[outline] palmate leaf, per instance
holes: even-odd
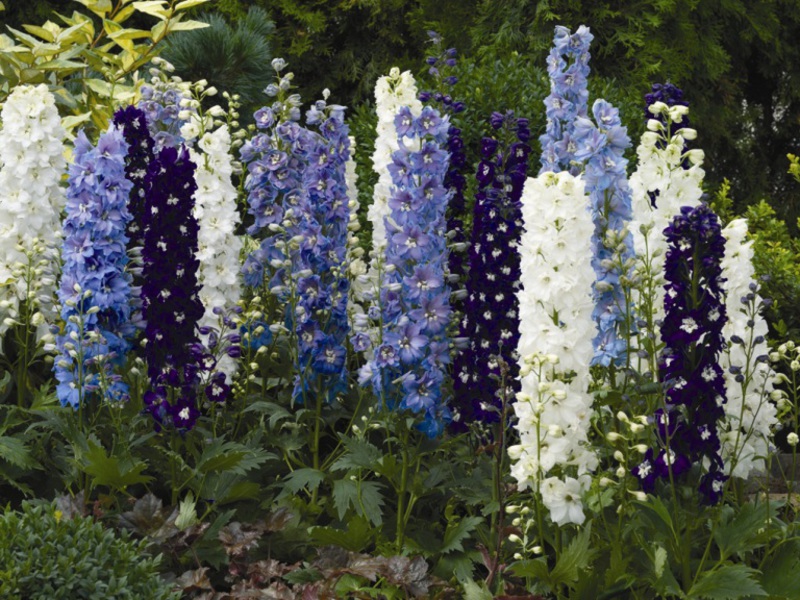
[[[762,583],[765,590],[773,598],[790,599],[797,598],[800,593],[800,542],[783,544],[767,561],[763,569]]]
[[[331,469],[335,471],[354,469],[366,469],[375,470],[379,463],[382,457],[381,451],[375,446],[365,440],[340,436],[342,442],[346,449],[345,453],[332,464]]]
[[[270,459],[276,458],[274,454],[255,448],[251,448],[240,443],[231,441],[225,441],[221,438],[217,438],[205,447],[197,463],[197,470],[201,473],[221,472],[228,471],[240,475],[244,475],[249,471],[259,466]]]
[[[452,521],[448,522],[443,539],[442,545],[438,552],[445,554],[458,550],[463,552],[463,541],[468,538],[471,533],[484,519],[480,517],[473,516],[460,519],[456,524]]]
[[[122,490],[133,484],[146,483],[154,479],[150,476],[144,475],[143,471],[148,467],[145,462],[129,458],[122,458],[107,455],[103,447],[93,441],[89,441],[89,447],[83,458],[82,470],[93,478],[93,485],[104,485],[113,489]]]
[[[370,527],[369,522],[364,517],[355,517],[349,520],[348,527],[346,531],[332,527],[312,527],[309,531],[310,538],[319,545],[331,545],[341,547],[352,552],[361,552],[369,545],[372,539],[374,530]]]
[[[17,467],[24,469],[35,469],[42,467],[34,458],[22,440],[8,436],[0,436],[0,458]]]
[[[321,471],[311,468],[302,468],[294,471],[285,477],[280,483],[282,490],[277,498],[282,498],[292,494],[296,494],[304,489],[311,491],[316,490],[325,478],[325,474]]]
[[[382,507],[385,502],[380,490],[382,486],[378,482],[366,481],[357,482],[347,478],[333,482],[333,500],[339,519],[343,519],[351,506],[357,515],[365,517],[376,526],[380,526],[382,522]]]
[[[758,571],[741,564],[725,565],[717,569],[704,573],[686,595],[690,598],[700,598],[712,600],[733,600],[741,598],[748,598],[768,595],[756,579]]]
[[[713,530],[713,534],[723,559],[736,554],[740,554],[762,546],[768,541],[767,535],[764,530],[768,520],[775,518],[777,510],[775,503],[761,503],[757,505],[749,501],[738,508],[735,515],[729,521],[716,524]]]

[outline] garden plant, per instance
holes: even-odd
[[[714,185],[706,181],[703,120],[692,109],[701,91],[664,80],[621,91],[614,78],[593,76],[595,37],[609,34],[591,24],[549,24],[548,54],[534,59],[509,49],[515,31],[501,28],[493,45],[464,58],[440,32],[426,31],[424,63],[407,70],[400,60],[369,80],[372,97],[347,108],[329,88],[311,92],[293,63],[275,55],[287,32],[256,4],[203,0],[74,0],[41,25],[10,26],[0,36],[0,594],[4,598],[257,598],[800,599],[800,344],[795,304],[800,290],[800,248],[789,223],[765,200],[742,207],[735,202],[740,172]],[[787,177],[800,185],[800,162],[787,146]],[[485,7],[475,28],[492,26]],[[354,18],[344,7],[338,26]]]

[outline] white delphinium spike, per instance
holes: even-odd
[[[378,180],[374,188],[372,205],[368,209],[368,216],[373,228],[372,241],[373,255],[381,254],[386,246],[386,236],[384,218],[390,214],[388,203],[391,195],[392,179],[387,167],[392,162],[392,153],[399,149],[397,133],[394,120],[400,107],[408,106],[415,117],[422,112],[422,105],[417,97],[418,93],[415,81],[410,71],[401,73],[397,67],[391,69],[390,74],[379,78],[375,88],[376,110],[378,119],[375,151],[372,157],[374,170],[378,175]]]
[[[746,219],[734,219],[722,231],[726,244],[722,266],[726,297],[727,323],[722,331],[729,348],[721,355],[721,365],[725,372],[727,399],[725,406],[725,418],[718,424],[726,473],[741,478],[747,478],[751,471],[763,472],[772,437],[772,431],[778,422],[776,417],[777,409],[770,399],[776,374],[766,361],[756,361],[759,356],[766,356],[769,351],[766,341],[768,327],[760,309],[761,299],[756,289],[751,289],[755,276],[752,260],[753,255],[752,240],[747,240],[748,227]],[[731,372],[732,366],[737,372]]]
[[[202,152],[190,150],[192,159],[196,164],[195,178],[198,188],[196,192],[194,213],[199,225],[197,258],[200,262],[199,279],[201,286],[199,297],[206,310],[198,325],[219,328],[219,317],[212,312],[215,307],[226,309],[235,306],[241,296],[240,259],[242,240],[234,234],[240,219],[237,209],[237,192],[231,180],[232,173],[231,138],[227,125],[222,125],[217,130],[203,135],[197,144]],[[235,372],[236,362],[224,354],[220,359],[220,368],[229,376]]]
[[[511,470],[521,490],[528,488],[540,491],[553,519],[560,524],[583,521],[579,491],[583,489],[586,474],[596,468],[598,460],[588,443],[593,398],[588,394],[589,364],[593,355],[592,339],[594,332],[591,286],[595,276],[591,265],[592,251],[590,241],[594,227],[586,198],[582,179],[565,172],[543,174],[536,178],[528,178],[522,194],[522,212],[524,228],[520,243],[522,288],[519,292],[521,389],[513,406],[518,419],[519,444],[508,449],[514,463]],[[541,486],[550,472],[558,476],[547,479],[554,494],[547,495]],[[562,375],[573,374],[569,382],[564,381]],[[562,495],[568,491],[569,503]]]
[[[61,214],[65,204],[65,192],[60,183],[66,168],[63,140],[66,136],[52,95],[44,83],[37,86],[18,85],[7,98],[0,114],[0,253],[0,299],[4,300],[0,314],[0,323],[17,314],[20,302],[29,299],[28,283],[21,273],[27,265],[33,264],[41,270],[36,278],[35,298],[51,298],[55,291],[57,248],[60,244]],[[45,320],[52,322],[56,315],[51,306],[45,309]],[[3,334],[7,327],[4,323],[0,328]]]
[[[682,106],[679,114],[663,103],[658,103],[650,107],[651,114],[664,119],[668,124],[643,133],[637,152],[638,158],[637,170],[630,176],[633,216],[629,226],[634,239],[634,246],[640,270],[644,267],[644,261],[648,262],[652,279],[654,321],[664,319],[664,282],[663,274],[667,245],[663,232],[673,217],[680,213],[681,206],[698,206],[702,195],[702,185],[705,173],[702,167],[701,150],[690,156],[683,152],[685,141],[696,137],[696,132],[687,128],[679,129],[670,137],[669,132],[674,118],[683,120],[688,109]],[[639,295],[634,292],[634,302],[637,307],[641,306]]]

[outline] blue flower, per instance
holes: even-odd
[[[391,212],[386,221],[387,242],[386,263],[393,267],[386,271],[380,295],[381,317],[383,323],[382,340],[372,361],[362,371],[359,380],[364,384],[370,384],[388,409],[407,409],[423,417],[418,427],[430,435],[439,435],[450,416],[441,387],[443,378],[435,375],[441,362],[442,343],[447,347],[446,328],[450,318],[449,291],[444,280],[444,269],[448,256],[444,235],[445,216],[450,195],[443,184],[450,158],[441,145],[447,142],[448,120],[431,107],[424,107],[418,119],[405,107],[399,110],[396,119],[400,148],[394,155],[394,167],[390,168],[394,187],[389,205]],[[413,151],[403,141],[403,137],[419,137],[419,150]],[[392,383],[403,380],[402,390]]]
[[[587,86],[589,54],[589,47],[593,37],[588,28],[582,26],[573,34],[564,26],[556,26],[553,47],[548,58],[548,72],[551,82],[551,91],[545,102],[547,121],[545,133],[539,138],[542,146],[541,167],[540,173],[549,171],[556,172],[567,170],[576,175],[580,172],[580,166],[574,163],[584,160],[575,155],[577,147],[573,140],[582,136],[573,130],[578,126],[578,118],[586,118],[588,95]]]
[[[74,161],[69,170],[63,249],[64,262],[59,293],[65,330],[55,341],[59,352],[54,368],[58,382],[57,393],[62,405],[76,407],[98,388],[99,373],[105,382],[105,399],[127,400],[127,387],[114,371],[123,365],[135,330],[131,318],[132,277],[126,268],[129,260],[125,250],[127,242],[126,229],[131,219],[127,207],[128,195],[134,186],[126,177],[126,158],[128,147],[121,130],[112,125],[100,138],[96,147],[92,146],[82,130],[78,135],[75,144]]]

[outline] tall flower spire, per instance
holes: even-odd
[[[726,392],[724,375],[718,360],[724,345],[723,328],[727,320],[721,264],[725,249],[725,244],[718,218],[706,204],[695,207],[683,207],[664,232],[669,246],[665,266],[666,289],[665,312],[662,334],[665,346],[660,358],[660,371],[665,387],[664,405],[656,414],[658,448],[648,450],[644,460],[634,471],[646,491],[652,491],[656,478],[672,480],[686,473],[694,462],[703,465],[699,488],[708,503],[715,503],[720,499],[725,479],[717,422],[725,415]]]
[[[623,155],[630,142],[626,129],[621,123],[618,110],[603,99],[594,101],[592,109],[594,121],[580,116],[576,119],[572,138],[576,146],[575,160],[585,163],[584,179],[595,226],[592,242],[594,249],[592,264],[597,278],[593,286],[595,305],[593,317],[597,325],[597,333],[594,339],[595,354],[592,363],[605,366],[624,364],[627,356],[627,331],[633,327],[633,308],[629,285],[634,264],[633,239],[627,227],[632,215],[631,194],[626,172],[627,162]]]
[[[516,350],[519,337],[519,325],[517,292],[520,279],[520,253],[518,249],[522,225],[520,199],[527,172],[527,160],[530,153],[528,119],[517,118],[511,110],[507,114],[494,113],[490,120],[496,136],[482,139],[482,156],[477,175],[479,189],[476,196],[470,252],[470,270],[466,285],[467,296],[460,335],[469,340],[469,347],[456,356],[454,388],[459,423],[464,427],[474,420],[489,423],[499,421],[501,406],[498,385],[500,374],[497,358],[502,359],[510,369],[506,382],[511,397],[516,390],[517,366]]]
[[[57,394],[62,405],[78,408],[91,390],[101,389],[108,400],[127,400],[128,387],[113,370],[124,363],[134,331],[131,321],[131,275],[125,270],[128,262],[126,228],[131,218],[127,205],[133,185],[126,177],[125,157],[129,148],[121,131],[112,125],[100,138],[96,147],[92,146],[82,131],[78,135],[69,176],[62,257],[64,262],[59,292],[65,331],[57,337],[58,356],[53,367],[58,381]]]
[[[0,189],[4,192],[0,196],[0,281],[4,301],[0,321],[0,333],[6,330],[5,317],[18,318],[21,303],[28,300],[28,284],[19,273],[20,267],[28,263],[28,256],[35,254],[37,260],[47,260],[49,270],[57,270],[56,249],[59,244],[60,220],[65,201],[61,178],[66,169],[63,140],[66,136],[55,103],[55,99],[44,83],[37,86],[22,85],[15,87],[4,103],[0,115]],[[37,298],[50,299],[55,291],[55,277],[41,277],[36,290]],[[43,308],[49,317],[55,317],[50,304]],[[45,254],[36,249],[45,246]]]
[[[572,490],[578,499],[583,491],[584,474],[597,468],[597,458],[589,444],[593,400],[587,389],[591,378],[589,368],[593,353],[591,338],[593,332],[591,286],[594,276],[591,265],[592,249],[590,242],[593,229],[592,217],[586,205],[583,179],[563,171],[558,173],[546,173],[526,181],[522,196],[522,214],[524,226],[520,244],[522,289],[518,292],[520,317],[519,357],[521,388],[513,407],[518,419],[519,444],[509,447],[508,452],[514,463],[510,471],[521,490],[529,488],[541,493],[546,506],[556,507],[559,491]],[[556,512],[550,516],[559,523],[583,522],[583,510],[565,515]]]
[[[442,184],[450,156],[442,147],[447,138],[448,120],[430,107],[425,107],[417,118],[408,106],[400,108],[395,119],[399,149],[392,154],[392,164],[388,167],[395,187],[388,204],[390,212],[386,219],[386,268],[380,296],[383,328],[381,342],[375,350],[373,359],[362,368],[360,379],[362,383],[370,382],[385,408],[407,410],[422,416],[418,427],[430,437],[439,435],[451,417],[444,391],[445,364],[449,361],[449,347],[446,330],[450,320],[449,291],[445,281],[447,254],[445,239],[445,215],[449,195]]]
[[[581,172],[580,165],[574,164],[577,147],[574,138],[575,119],[579,117],[587,118],[588,96],[587,81],[590,70],[588,65],[590,58],[589,49],[593,36],[588,27],[582,26],[572,35],[567,27],[556,26],[553,46],[547,60],[551,86],[551,91],[545,101],[547,119],[545,132],[540,138],[542,149],[540,173],[551,171],[556,172],[568,169],[574,176]]]

